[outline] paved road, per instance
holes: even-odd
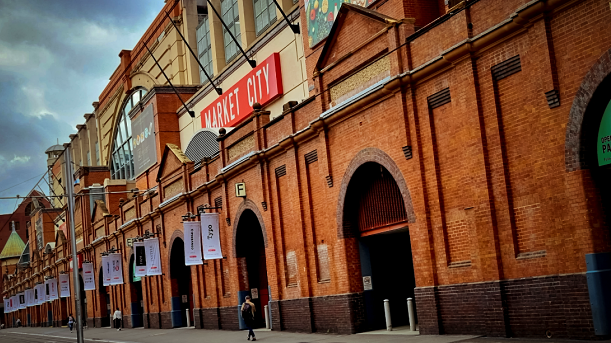
[[[118,332],[114,329],[92,328],[85,331],[85,343],[165,343],[170,342],[193,343],[216,342],[229,343],[238,342],[242,343],[246,342],[246,331],[230,331],[183,329],[162,330],[146,329],[128,329]],[[473,338],[476,336],[416,336],[369,334],[345,335],[319,334],[307,334],[265,331],[256,331],[257,341],[273,343],[277,342],[290,343],[368,343],[386,342],[393,343],[397,342],[408,343],[451,343]],[[67,328],[20,328],[0,330],[0,343],[72,343],[76,341],[76,333],[70,333]]]

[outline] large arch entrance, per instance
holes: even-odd
[[[244,302],[245,295],[250,295],[255,306],[256,310],[255,327],[265,327],[265,319],[264,306],[268,305],[270,298],[270,291],[268,283],[267,268],[265,252],[265,241],[262,228],[259,219],[252,209],[246,209],[241,212],[237,225],[235,241],[235,252],[238,259],[238,264],[240,279],[240,290],[238,296],[240,305]],[[240,329],[246,328],[240,316]]]
[[[398,175],[394,175],[383,165],[373,161],[367,161],[353,168],[345,193],[341,220],[344,237],[354,237],[358,243],[360,269],[362,278],[366,316],[365,330],[372,330],[385,328],[384,300],[389,299],[393,327],[409,325],[406,298],[414,298],[415,279],[408,225],[411,219],[405,200],[405,190],[400,189],[396,179]],[[393,167],[397,167],[391,162]]]
[[[99,292],[98,297],[99,301],[100,317],[100,327],[110,327],[111,325],[110,314],[111,316],[111,308],[110,295],[108,291],[108,286],[103,286],[104,279],[104,275],[103,268],[100,268],[98,281],[99,283],[98,288]]]
[[[173,240],[170,259],[171,287],[172,291],[171,306],[172,306],[171,317],[173,327],[187,327],[187,309],[189,309],[188,313],[190,323],[194,323],[192,315],[193,311],[191,272],[190,267],[185,265],[184,240],[178,237]]]
[[[135,277],[135,265],[134,256],[133,253],[130,259],[129,270],[130,300],[131,298],[131,320],[132,328],[141,327],[143,326],[143,309],[142,307],[143,299],[142,282],[140,277]]]

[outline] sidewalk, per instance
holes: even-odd
[[[242,343],[246,342],[247,331],[198,330],[191,328],[183,328],[167,330],[157,329],[125,329],[119,332],[114,329],[106,328],[91,328],[84,331],[85,341],[101,343],[131,343],[135,342],[156,343],[178,342],[187,343],[217,342],[228,343],[238,342]],[[353,335],[318,334],[309,334],[271,331],[264,329],[255,330],[257,341],[266,342],[301,343],[354,343],[377,342],[430,343],[451,343],[476,338],[477,336],[444,335],[440,336],[424,335],[406,335],[394,331],[387,334],[381,332],[365,333]],[[76,333],[70,333],[67,328],[21,328],[0,330],[0,342],[4,343],[47,342],[63,343],[76,341]]]

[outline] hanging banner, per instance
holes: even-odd
[[[19,309],[26,309],[27,307],[25,295],[25,292],[23,292],[18,294],[19,298]]]
[[[34,296],[35,294],[34,289],[28,289],[25,291],[26,299],[26,305],[27,307],[31,307],[36,305]]]
[[[57,279],[54,278],[49,280],[49,299],[50,301],[59,299],[58,298],[58,292],[57,283]]]
[[[69,274],[60,274],[59,279],[59,284],[60,296],[61,298],[70,297],[70,295]]]
[[[13,296],[12,308],[13,312],[14,312],[19,310],[19,295],[14,295],[16,296]]]
[[[44,296],[44,301],[50,301],[50,279],[46,279],[44,285],[44,292],[45,298]]]
[[[110,257],[108,256],[102,256],[102,271],[103,285],[104,287],[109,286],[111,285],[112,277],[111,270],[112,270]]]
[[[116,285],[123,284],[123,275],[121,255],[120,253],[115,253],[108,256],[111,263],[111,280],[110,284],[112,285]]]
[[[86,291],[91,290],[95,290],[96,288],[94,274],[93,268],[93,264],[91,263],[83,263],[82,266],[82,273],[84,286],[84,290]]]
[[[219,213],[202,213],[200,217],[202,239],[203,245],[204,260],[217,259],[222,259],[223,257],[221,250],[220,238],[219,221]]]
[[[183,225],[184,240],[185,264],[186,266],[195,265],[203,265],[201,246],[201,239],[200,235],[201,223],[199,222],[184,222]]]
[[[136,282],[135,278],[137,277],[139,278],[147,276],[146,259],[145,245],[144,242],[134,242],[133,245],[135,253],[134,270],[134,282]]]
[[[152,238],[150,239],[144,240],[145,250],[146,254],[146,258],[147,276],[162,275],[161,264],[160,266],[160,261],[159,238]]]

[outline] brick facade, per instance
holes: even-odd
[[[237,254],[237,242],[246,230],[262,230],[262,242],[250,242],[266,251],[260,258],[266,265],[273,329],[306,332],[354,333],[373,329],[370,301],[382,302],[369,294],[382,291],[373,267],[375,260],[364,247],[366,240],[408,233],[411,256],[379,264],[402,285],[410,285],[409,276],[414,275],[416,288],[408,286],[395,293],[414,295],[421,334],[474,334],[505,337],[542,337],[595,339],[585,272],[585,254],[611,251],[605,180],[610,171],[592,166],[592,136],[600,115],[596,104],[611,100],[600,95],[611,74],[611,10],[603,0],[504,0],[469,0],[449,14],[440,6],[425,7],[423,2],[390,0],[364,8],[350,4],[342,5],[328,40],[310,49],[304,34],[305,67],[310,81],[310,98],[299,103],[287,103],[282,114],[274,118],[260,107],[248,119],[218,137],[220,153],[202,161],[190,161],[180,150],[179,122],[186,118],[176,116],[177,98],[164,87],[153,88],[145,100],[156,105],[156,133],[165,132],[157,146],[158,162],[134,181],[139,189],[153,189],[143,194],[107,200],[107,212],[81,210],[86,235],[78,249],[99,268],[100,254],[113,246],[121,249],[126,267],[133,253],[125,241],[149,231],[159,234],[163,275],[142,279],[145,328],[171,328],[172,297],[179,296],[179,282],[190,282],[189,302],[197,328],[239,330],[238,306],[250,290],[246,258]],[[175,246],[182,243],[182,216],[212,203],[219,207],[222,250],[225,258],[190,267],[190,275],[180,279],[169,271]],[[360,186],[351,182],[356,174],[372,165],[398,189],[396,197],[377,197],[376,202],[404,206],[404,219],[367,228],[346,218],[351,193]],[[121,307],[128,316],[134,283],[108,287],[112,308]],[[98,291],[87,292],[87,316],[98,321],[105,304]],[[247,198],[235,197],[234,184],[245,182]],[[239,220],[249,214],[259,225],[241,226]],[[106,189],[127,190],[134,186],[125,182]],[[357,215],[368,215],[367,206],[360,206]],[[182,93],[192,95],[197,90],[184,86]],[[364,288],[368,275],[372,290]],[[301,13],[302,27],[307,16]]]

